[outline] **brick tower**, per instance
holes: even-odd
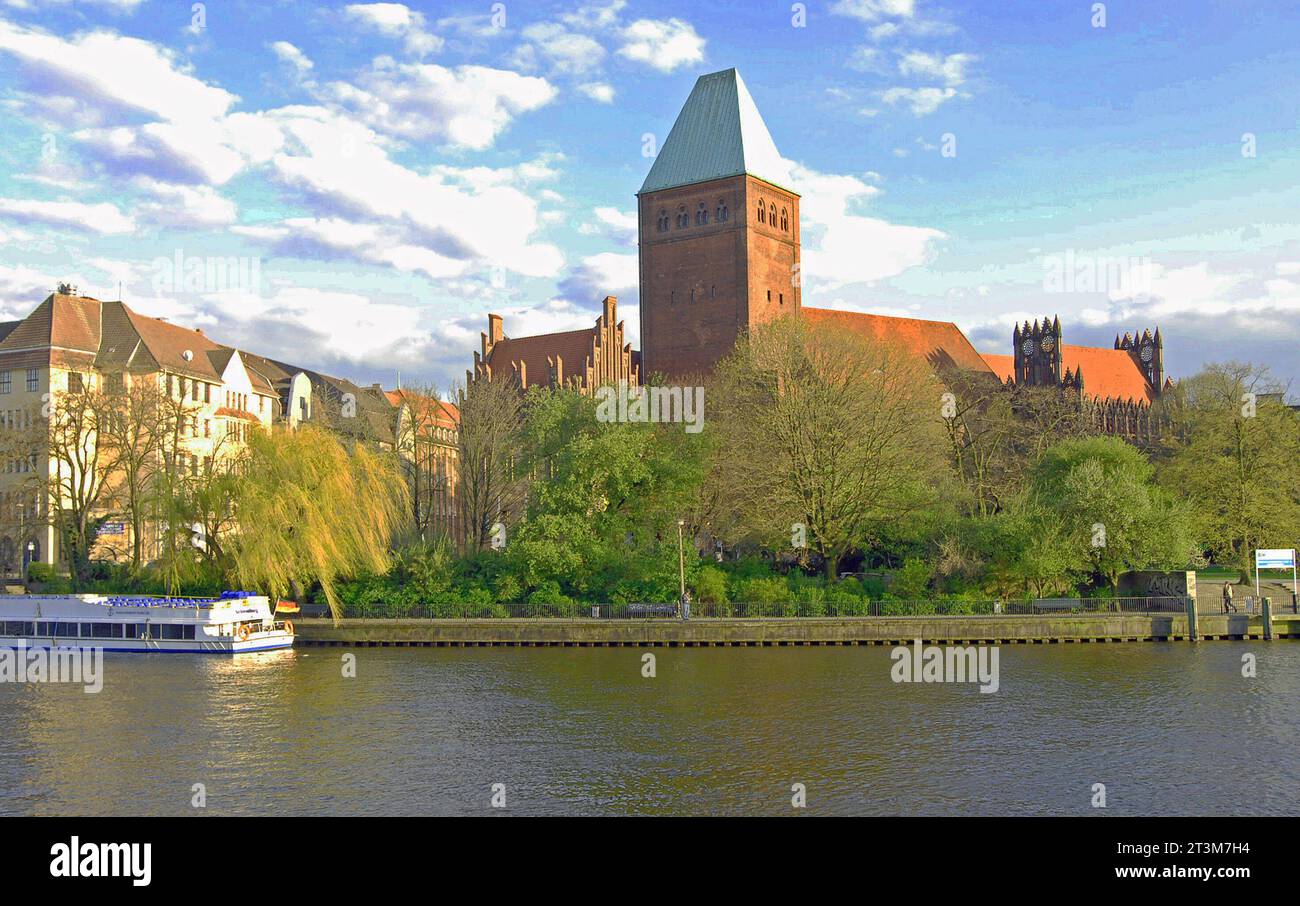
[[[800,267],[799,196],[790,189],[790,178],[768,130],[737,70],[731,69],[699,77],[638,194],[642,376],[657,374],[678,378],[706,373],[732,349],[741,330],[801,308]]]

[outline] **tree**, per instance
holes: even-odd
[[[526,471],[520,468],[520,433],[523,417],[523,396],[517,381],[499,374],[492,381],[480,380],[459,392],[460,426],[458,441],[459,469],[458,495],[462,549],[471,552],[485,550],[491,543],[493,528],[498,522],[505,525],[518,518],[527,490]]]
[[[291,587],[319,584],[336,619],[341,613],[335,586],[341,577],[386,571],[390,565],[390,545],[406,525],[408,503],[405,486],[392,457],[359,442],[349,450],[332,433],[307,424],[295,429],[256,430],[249,436],[247,461],[241,468],[233,502],[237,525],[226,546],[237,581],[277,596],[287,594]]]
[[[441,401],[437,388],[432,385],[417,386],[400,389],[401,410],[397,427],[396,447],[409,492],[413,528],[419,541],[430,541],[437,535],[452,535],[452,521],[449,506],[452,499],[451,452],[455,450],[455,425],[451,409]]]
[[[1266,368],[1235,362],[1213,365],[1181,382],[1169,406],[1173,430],[1171,447],[1160,463],[1159,476],[1162,485],[1195,503],[1195,528],[1199,538],[1215,561],[1239,567],[1245,576],[1253,568],[1253,551],[1258,547],[1300,547],[1300,417],[1282,403],[1286,389],[1273,379]]]
[[[1120,573],[1134,569],[1167,569],[1188,566],[1194,553],[1190,516],[1184,503],[1153,483],[1154,469],[1141,451],[1121,440],[1109,436],[1064,441],[1048,449],[1031,476],[1035,503],[1053,514],[1076,554],[1094,574],[1116,588]]]
[[[677,519],[689,517],[703,477],[703,438],[685,431],[680,423],[621,422],[604,418],[595,400],[574,390],[534,388],[527,393],[521,453],[533,476],[524,517],[513,530],[506,553],[526,586],[536,590],[553,581],[565,594],[591,599],[672,599],[678,579]]]
[[[788,317],[755,328],[718,367],[705,428],[717,432],[712,478],[731,511],[730,525],[737,534],[788,550],[793,534],[803,532],[808,548],[820,558],[828,579],[835,579],[840,559],[851,550],[871,543],[882,529],[931,503],[951,475],[942,457],[941,386],[927,364],[898,347]]]
[[[92,382],[92,378],[77,372],[70,372],[67,390],[52,394],[48,407],[45,453],[49,459],[46,496],[51,502],[51,518],[63,546],[63,555],[68,564],[73,590],[79,590],[89,578],[90,552],[96,540],[99,526],[113,515],[105,509],[112,483],[121,467],[122,449],[116,439],[118,412],[114,401]]]

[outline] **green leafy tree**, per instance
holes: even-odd
[[[1264,368],[1231,362],[1213,365],[1181,383],[1169,406],[1173,424],[1171,449],[1159,465],[1160,484],[1195,504],[1195,531],[1214,561],[1240,568],[1245,576],[1253,567],[1253,551],[1259,547],[1300,547],[1300,416],[1283,404],[1284,389]]]
[[[1036,503],[1056,519],[1073,552],[1087,564],[1089,571],[1115,589],[1120,573],[1134,569],[1169,569],[1188,565],[1194,553],[1190,515],[1184,503],[1153,483],[1154,469],[1140,450],[1112,436],[1067,440],[1048,449],[1031,476]]]
[[[348,450],[335,435],[307,424],[292,430],[257,431],[249,438],[247,460],[233,504],[239,526],[227,545],[236,579],[242,584],[263,589],[274,596],[288,593],[291,587],[318,583],[336,619],[341,613],[335,584],[343,577],[367,573],[383,573],[390,567],[390,545],[409,517],[406,487],[391,455],[382,454],[361,443]]]

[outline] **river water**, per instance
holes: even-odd
[[[506,814],[792,814],[793,784],[804,785],[808,814],[1196,814],[1300,814],[1300,644],[1283,641],[1001,647],[999,691],[982,695],[974,685],[893,683],[889,648],[655,649],[655,677],[646,679],[637,649],[356,649],[355,677],[345,677],[342,649],[308,649],[239,656],[107,654],[103,690],[93,695],[71,685],[0,684],[0,814],[492,814],[493,784],[502,784]],[[1242,677],[1242,657],[1256,656],[1256,677]],[[1097,782],[1105,785],[1105,811],[1091,806]],[[205,806],[195,807],[196,784],[202,784]]]

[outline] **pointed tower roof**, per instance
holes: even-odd
[[[733,68],[699,77],[643,183],[639,194],[743,174],[747,174],[792,191],[790,175],[756,106],[737,70]]]

